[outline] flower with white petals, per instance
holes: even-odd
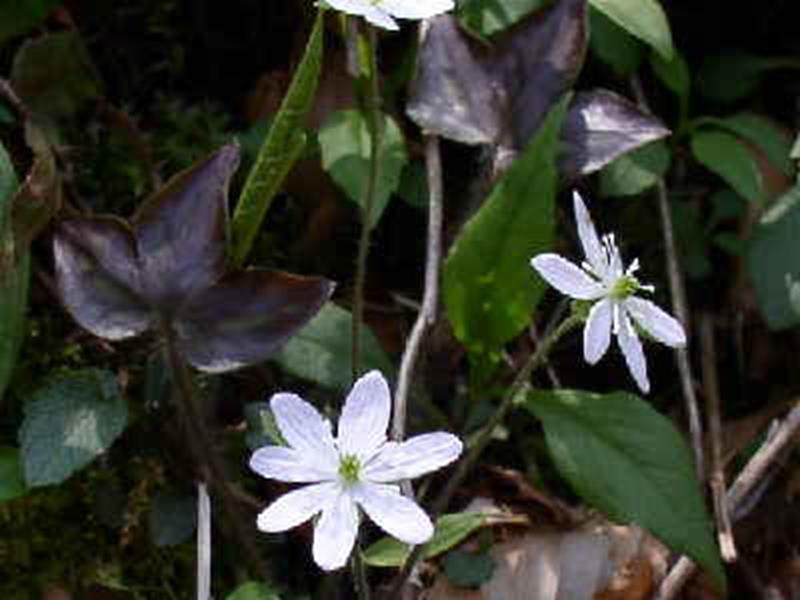
[[[580,241],[586,258],[580,267],[556,254],[549,253],[538,255],[531,260],[531,264],[543,278],[560,292],[577,300],[594,301],[587,318],[583,333],[584,358],[590,364],[595,364],[609,348],[611,332],[615,334],[630,372],[643,392],[649,391],[646,361],[634,323],[656,340],[672,347],[683,347],[686,342],[686,336],[680,323],[652,302],[638,296],[637,292],[653,292],[653,286],[641,284],[634,274],[639,268],[638,258],[625,270],[613,233],[599,238],[589,213],[579,194],[574,192],[574,209]]]
[[[386,29],[393,30],[399,29],[394,18],[407,19],[423,19],[447,12],[454,8],[454,0],[324,0],[326,4],[337,10],[353,15],[362,16],[373,25]]]
[[[401,494],[397,482],[417,477],[440,468],[454,461],[462,451],[462,443],[456,436],[443,432],[423,434],[398,443],[387,439],[386,433],[391,411],[391,398],[387,382],[378,371],[372,371],[356,381],[346,400],[338,425],[337,437],[333,436],[331,424],[312,406],[295,394],[281,393],[272,396],[270,403],[277,425],[288,446],[268,446],[254,451],[249,466],[263,477],[289,482],[312,484],[284,494],[258,515],[257,527],[264,532],[281,532],[301,524],[321,513],[315,522],[312,552],[315,562],[324,570],[337,569],[345,565],[354,545],[361,517],[359,509],[390,535],[409,544],[422,544],[429,540],[434,530],[431,520],[415,502]]]

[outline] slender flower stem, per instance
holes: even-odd
[[[556,329],[547,335],[519,372],[492,416],[474,440],[467,453],[457,465],[455,471],[448,481],[444,489],[434,501],[430,513],[434,518],[446,508],[458,487],[465,479],[494,435],[496,429],[500,425],[520,394],[529,387],[531,374],[544,364],[552,348],[558,340],[584,320],[580,315],[573,314],[560,323]],[[425,546],[421,545],[414,548],[395,581],[389,598],[398,598],[402,586],[421,556]]]
[[[429,195],[428,235],[425,268],[425,283],[421,308],[405,346],[401,362],[395,395],[394,412],[392,420],[392,438],[397,441],[404,439],[407,408],[407,400],[414,367],[426,329],[435,322],[437,311],[439,268],[441,253],[441,234],[443,217],[442,200],[443,194],[441,160],[439,149],[439,141],[437,136],[427,135],[425,142],[425,150]]]
[[[205,483],[201,482],[197,484],[198,499],[197,532],[197,600],[211,600],[211,519],[210,500]]]
[[[367,29],[368,62],[368,86],[364,109],[366,111],[370,138],[370,161],[366,193],[362,209],[362,227],[358,247],[353,302],[352,329],[352,380],[356,380],[360,372],[361,354],[361,332],[364,308],[364,291],[371,230],[380,164],[379,159],[379,151],[382,139],[382,121],[380,109],[381,101],[377,64],[377,36],[374,28],[370,26]]]
[[[185,432],[185,436],[200,472],[200,477],[207,482],[218,495],[236,537],[241,544],[251,566],[259,576],[266,577],[268,572],[254,545],[247,529],[242,523],[226,480],[224,466],[219,456],[214,452],[212,437],[202,413],[196,404],[193,392],[193,387],[189,370],[177,350],[174,333],[169,323],[162,323],[161,330],[164,340],[173,383],[178,394]]]
[[[360,539],[358,539],[351,558],[351,567],[353,574],[357,595],[359,600],[371,600],[371,594],[366,572],[366,566],[362,554],[362,545]]]

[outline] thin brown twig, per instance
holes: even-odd
[[[427,135],[425,141],[425,151],[429,198],[428,233],[425,268],[423,299],[416,321],[407,340],[401,361],[394,401],[392,425],[392,438],[397,441],[404,439],[407,410],[407,401],[414,367],[427,328],[433,325],[436,319],[438,299],[439,266],[441,254],[441,236],[443,216],[442,202],[443,198],[442,171],[438,137],[434,135]]]
[[[700,336],[702,375],[703,385],[706,398],[707,415],[711,449],[709,482],[712,493],[718,540],[724,562],[735,562],[737,555],[726,497],[726,482],[724,473],[720,398],[717,368],[717,360],[714,340],[713,321],[710,313],[705,312],[700,315]]]
[[[680,267],[666,185],[662,178],[656,184],[656,192],[666,256],[666,263],[673,309],[678,319],[688,332],[691,328],[690,316]],[[693,384],[694,380],[688,354],[688,346],[675,349],[677,364],[687,415],[693,451],[694,451],[696,472],[699,480],[704,481],[703,429],[696,395]],[[631,75],[630,84],[639,106],[643,111],[650,112],[646,96],[637,74]]]
[[[793,408],[780,424],[774,432],[751,458],[727,492],[726,497],[728,512],[736,519],[744,515],[737,514],[737,510],[767,473],[769,469],[793,440],[794,436],[800,431],[800,399],[798,399]],[[685,556],[680,558],[662,582],[655,597],[656,600],[670,600],[677,595],[696,569],[695,563]]]

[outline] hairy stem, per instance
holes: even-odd
[[[364,293],[370,238],[379,170],[379,152],[382,136],[381,101],[377,65],[377,36],[373,27],[369,26],[367,30],[368,62],[368,87],[363,109],[366,112],[370,138],[370,161],[366,193],[362,208],[362,227],[358,247],[353,298],[352,333],[352,375],[354,381],[360,373],[361,355],[361,332],[364,309]]]
[[[406,343],[401,362],[394,400],[392,424],[392,438],[397,441],[404,439],[407,409],[407,402],[414,366],[417,359],[426,329],[434,323],[436,318],[439,282],[439,267],[441,255],[441,234],[443,217],[442,200],[442,171],[438,136],[428,135],[425,141],[425,151],[429,196],[428,233],[425,268],[425,279],[422,303],[415,323]]]
[[[264,578],[267,574],[267,569],[256,549],[249,531],[242,522],[226,479],[223,462],[213,449],[213,439],[204,417],[195,400],[191,378],[188,368],[177,350],[174,333],[169,323],[162,323],[161,330],[166,346],[167,355],[173,382],[179,401],[186,440],[199,469],[201,478],[206,481],[221,500],[222,507],[233,530],[233,534],[241,545],[254,572]]]

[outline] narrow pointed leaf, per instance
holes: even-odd
[[[563,150],[559,163],[559,169],[565,179],[574,179],[595,172],[624,154],[653,141],[666,137],[670,132],[658,119],[641,111],[633,103],[614,93],[606,90],[597,90],[577,94],[569,110],[562,133]]]
[[[479,2],[469,2],[460,7],[460,19],[468,28],[484,36],[489,36],[501,31],[514,24],[529,14],[546,7],[552,0],[483,0]]]
[[[260,227],[272,201],[295,160],[299,157],[305,142],[305,136],[302,132],[301,121],[311,106],[317,87],[323,60],[324,24],[324,10],[319,10],[305,51],[281,106],[262,145],[255,163],[248,176],[235,211],[231,227],[232,243],[231,258],[234,266],[241,267],[250,251]]]
[[[694,471],[692,455],[683,438],[669,421],[636,396],[621,392],[605,395],[577,391],[563,391],[530,393],[524,407],[542,421],[549,451],[558,469],[584,499],[616,520],[636,523],[647,529],[678,553],[686,554],[707,571],[721,589],[725,589],[725,577],[710,523]]]
[[[298,377],[306,379],[330,388],[347,389],[352,385],[352,316],[350,312],[331,303],[327,303],[312,320],[293,336],[275,357],[276,362],[286,371]],[[378,370],[387,375],[393,371],[393,366],[373,332],[367,325],[360,329],[362,355],[361,367],[363,371]]]
[[[589,0],[593,8],[601,12],[631,34],[648,44],[666,60],[671,60],[674,50],[669,23],[663,9],[657,0]]]
[[[141,291],[148,301],[167,314],[175,310],[183,300],[195,292],[209,287],[222,276],[225,268],[227,203],[227,194],[230,178],[238,166],[239,154],[238,145],[228,145],[186,170],[174,176],[160,189],[143,203],[132,220],[141,268]]]
[[[214,286],[196,295],[183,307],[174,324],[177,333],[179,349],[194,367],[207,372],[221,372],[255,363],[265,359],[274,352],[293,334],[309,321],[328,299],[333,290],[331,281],[316,277],[304,277],[281,272],[252,269],[231,274],[222,279]]]
[[[558,137],[568,101],[564,99],[552,111],[533,140],[496,185],[486,202],[466,225],[453,245],[444,265],[443,280],[443,296],[448,315],[458,339],[477,354],[496,350],[522,331],[530,322],[532,311],[545,290],[544,282],[534,275],[529,263],[531,257],[550,248],[554,225],[553,206],[557,181],[555,160],[558,149]]]
[[[17,178],[9,157],[0,143],[0,402],[13,373],[24,332],[24,316],[27,305],[29,277],[29,254],[27,250],[20,254],[14,240],[11,218],[12,199],[17,187]]]
[[[54,249],[56,280],[62,300],[70,313],[80,325],[94,334],[109,339],[122,339],[136,335],[151,327],[155,315],[140,295],[139,271],[133,234],[124,222],[113,218],[97,219],[76,219],[63,222],[54,234]]]

